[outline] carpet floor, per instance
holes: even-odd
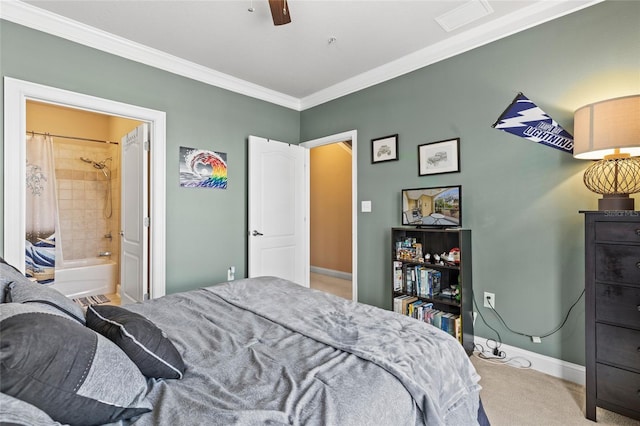
[[[585,417],[585,388],[575,383],[559,379],[531,369],[520,369],[504,365],[497,365],[479,358],[475,354],[470,358],[481,378],[481,398],[486,412],[492,426],[537,426],[541,425],[548,426],[596,425]],[[598,425],[639,426],[639,421],[599,408],[596,414]]]

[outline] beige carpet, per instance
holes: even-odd
[[[492,426],[545,426],[596,425],[584,417],[585,397],[584,387],[571,382],[562,380],[530,369],[519,369],[508,366],[491,364],[479,358],[474,354],[471,359],[481,377],[480,383],[482,387],[481,396],[485,410]],[[597,425],[604,425],[639,426],[640,422],[597,407]]]
[[[346,280],[322,274],[311,272],[310,277],[310,288],[330,293],[341,297],[350,300],[352,299],[352,283],[350,280]]]

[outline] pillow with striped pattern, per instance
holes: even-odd
[[[123,350],[147,378],[155,378],[181,379],[185,369],[184,363],[180,354],[173,344],[155,324],[141,315],[118,306],[102,305],[94,305],[87,308],[86,325],[90,328],[111,340]]]
[[[52,419],[63,424],[83,426],[101,425],[135,417],[150,411],[152,407],[145,399],[147,391],[147,381],[133,362],[112,342],[77,322],[63,316],[44,310],[38,304],[4,303],[0,305],[0,328],[2,332],[2,349],[0,353],[0,392],[34,406],[45,413]],[[13,423],[2,414],[0,424]],[[30,424],[34,425],[36,418],[32,418]],[[0,413],[11,407],[3,407]]]

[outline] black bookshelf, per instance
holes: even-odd
[[[432,304],[432,309],[439,312],[450,320],[449,326],[441,328],[458,338],[468,354],[472,354],[474,345],[471,252],[471,229],[450,229],[397,227],[391,229],[391,288],[392,310],[401,311],[402,297],[404,301],[415,299],[417,308],[413,310],[412,316],[416,317],[418,308],[423,315],[426,304]],[[408,285],[408,275],[414,277],[423,270],[422,275],[433,274],[440,279],[439,288],[429,295],[425,294],[426,283]],[[459,259],[448,259],[448,254],[452,248],[459,248]],[[459,329],[457,333],[451,330],[452,318],[460,318]],[[442,296],[444,290],[452,291],[452,288],[458,290],[459,296],[451,295]],[[399,267],[402,272],[402,282],[397,281]],[[441,255],[445,253],[444,257],[438,261],[434,260],[435,255]],[[424,260],[427,253],[431,254],[429,260]],[[426,320],[424,316],[416,320]],[[427,322],[432,320],[427,317]],[[436,325],[441,323],[439,319]]]

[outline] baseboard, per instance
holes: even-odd
[[[352,280],[352,274],[341,271],[333,270],[325,268],[314,266],[310,266],[310,272],[316,273],[342,279],[348,280]]]
[[[505,344],[503,343],[499,348],[505,353],[508,358],[517,357],[521,357],[526,359],[532,363],[531,368],[535,370],[561,379],[570,381],[580,385],[585,385],[585,367],[580,365],[547,356]],[[486,347],[486,339],[475,335],[474,342]]]

